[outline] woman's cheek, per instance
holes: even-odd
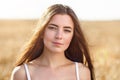
[[[71,36],[69,37],[67,37],[66,40],[66,45],[69,46],[71,42],[72,38]]]

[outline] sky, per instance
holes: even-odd
[[[45,11],[45,9],[53,4],[57,4],[56,3],[60,4],[64,4],[69,6],[74,10],[77,15],[79,19],[84,20],[120,20],[120,0],[0,0],[0,19],[36,19],[40,18],[41,14]]]

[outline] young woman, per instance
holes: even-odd
[[[80,27],[79,21],[76,15],[73,10],[69,7],[61,4],[56,4],[51,6],[45,11],[45,12],[39,22],[36,30],[32,37],[25,47],[24,51],[22,52],[23,54],[17,63],[12,73],[11,80],[94,80],[94,72],[93,67],[89,53],[88,46],[82,31]]]

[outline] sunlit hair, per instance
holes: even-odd
[[[90,69],[91,75],[91,80],[95,79],[94,78],[94,74],[93,67],[89,53],[88,45],[83,34],[82,29],[81,29],[79,20],[73,10],[69,7],[65,5],[60,4],[56,4],[51,6],[43,13],[43,14],[39,21],[36,29],[32,37],[25,47],[25,48],[22,53],[23,54],[19,60],[18,61],[16,65],[17,66],[21,65],[21,64],[29,62],[37,58],[42,54],[44,46],[43,41],[43,36],[45,28],[48,24],[53,16],[57,14],[64,14],[62,15],[66,14],[70,16],[71,17],[74,24],[74,32],[72,40],[70,44],[70,45],[65,52],[65,54],[66,58],[70,59],[72,61],[76,62],[80,62],[86,65]]]

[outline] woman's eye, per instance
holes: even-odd
[[[65,32],[69,32],[70,34],[71,30],[64,30]]]
[[[58,28],[50,26],[48,28],[52,30],[56,30]]]

